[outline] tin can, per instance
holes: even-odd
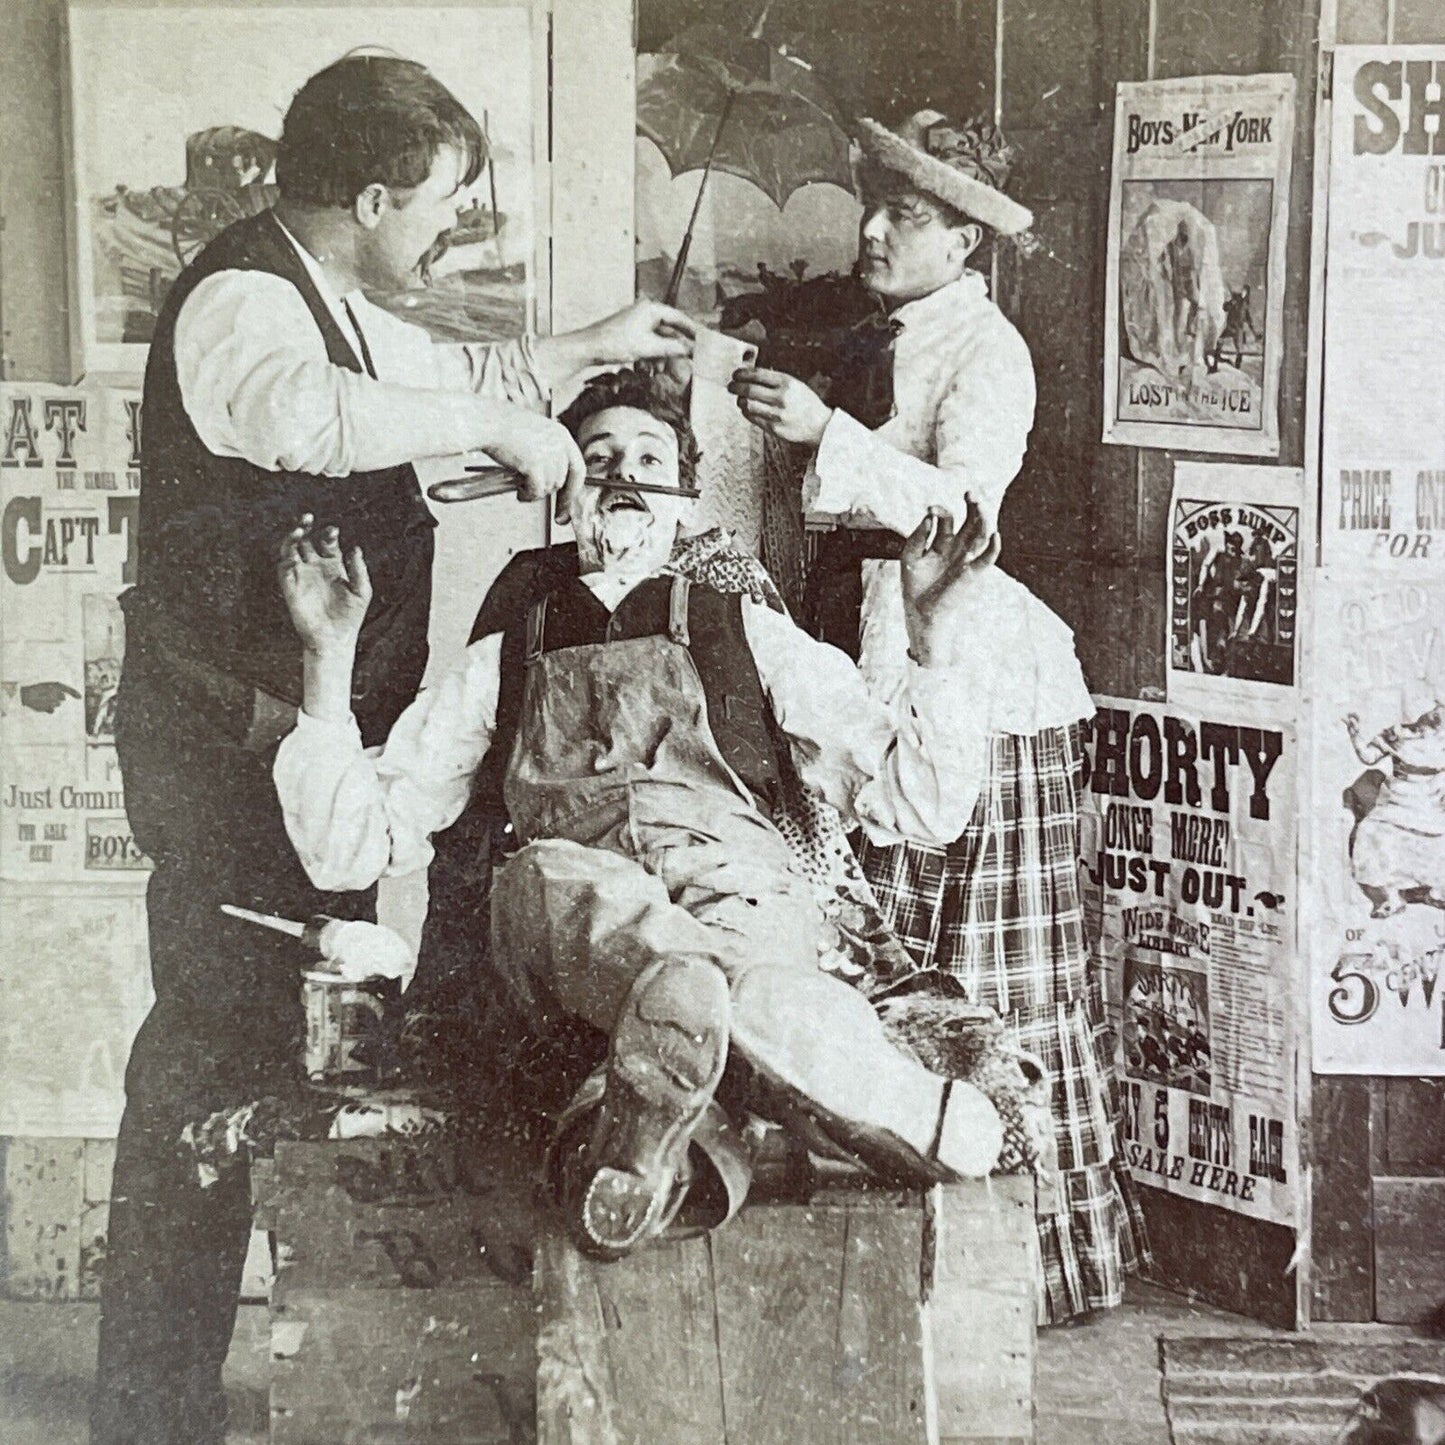
[[[393,979],[374,979],[356,983],[329,971],[305,971],[301,993],[306,1023],[304,1066],[309,1079],[315,1082],[330,1081],[360,1082],[376,1073],[382,1050],[382,1025],[390,1008],[400,1000],[400,981]]]

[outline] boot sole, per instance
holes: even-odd
[[[587,1248],[609,1257],[619,1257],[665,1224],[686,1159],[691,1136],[704,1114],[723,1073],[728,1053],[729,995],[726,980],[714,964],[696,959],[658,961],[640,976],[629,995],[611,1041],[603,1116],[628,1120],[635,1146],[626,1158],[608,1157],[605,1122],[597,1153],[602,1156],[584,1194],[579,1220]]]

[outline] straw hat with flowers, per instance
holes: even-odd
[[[937,111],[921,110],[892,130],[867,117],[858,121],[858,139],[866,157],[887,170],[903,176],[915,189],[939,200],[970,219],[985,224],[1003,236],[1019,236],[1034,222],[1030,210],[1004,194],[1014,154],[997,127],[981,119],[959,126]]]

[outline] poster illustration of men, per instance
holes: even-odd
[[[1412,1075],[1445,1074],[1445,994],[1438,985],[1445,956],[1445,661],[1438,619],[1445,613],[1445,586],[1325,572],[1317,595],[1324,626],[1339,640],[1319,668],[1312,812],[1321,882],[1312,952],[1314,1064],[1319,1072]]]
[[[1123,1046],[1127,1076],[1208,1096],[1211,1084],[1211,1057],[1207,973],[1144,962],[1132,955],[1125,962],[1123,1021]]]
[[[1278,455],[1277,393],[1282,310],[1283,255],[1293,104],[1293,80],[1284,76],[1204,77],[1118,86],[1106,309],[1104,441],[1262,456]]]
[[[1287,702],[1295,682],[1300,579],[1298,553],[1302,483],[1299,471],[1247,465],[1179,463],[1176,470],[1170,518],[1170,634],[1168,652],[1168,680],[1170,700],[1229,697],[1260,702]]]

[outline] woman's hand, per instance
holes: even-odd
[[[756,368],[741,368],[733,374],[728,389],[737,399],[744,416],[753,424],[782,441],[817,448],[833,410],[805,383],[786,373]]]
[[[349,653],[354,649],[373,592],[361,548],[352,547],[342,559],[337,529],[333,526],[316,533],[312,516],[307,513],[283,540],[278,561],[278,579],[290,617],[307,653],[319,656]]]
[[[961,614],[969,591],[976,579],[994,565],[1001,549],[998,533],[990,534],[979,507],[969,497],[964,525],[955,532],[951,515],[941,507],[931,507],[920,524],[908,538],[900,558],[902,593],[912,657],[925,666],[946,665],[954,656],[961,628]]]

